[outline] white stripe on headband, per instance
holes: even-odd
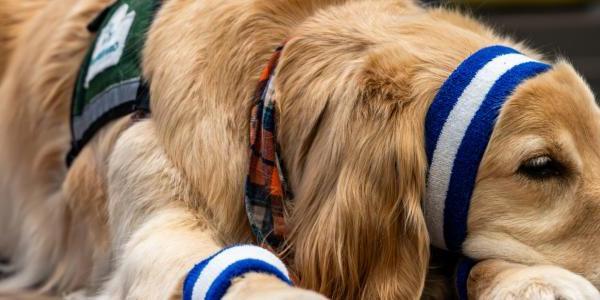
[[[429,165],[426,196],[423,207],[432,245],[442,248],[455,251],[459,250],[466,236],[466,224],[469,206],[478,168],[500,110],[503,104],[510,95],[523,81],[549,69],[549,65],[538,62],[510,48],[499,46],[492,46],[481,50],[466,59],[452,74],[441,88],[429,109],[426,119],[426,142]]]
[[[196,265],[188,274],[185,281],[183,300],[190,300],[219,299],[224,295],[232,280],[237,277],[249,272],[255,272],[272,274],[291,285],[288,272],[284,264],[272,253],[260,247],[249,245],[240,245],[224,249],[211,257]]]

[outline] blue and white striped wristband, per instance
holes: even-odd
[[[194,266],[188,273],[184,282],[183,300],[218,300],[223,297],[232,283],[233,279],[250,272],[265,273],[273,275],[292,286],[287,269],[281,260],[272,253],[263,248],[251,245],[237,245],[223,249],[217,253]]]

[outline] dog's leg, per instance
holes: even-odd
[[[197,262],[208,256],[218,249],[208,233],[197,226],[194,221],[194,216],[184,208],[167,208],[162,211],[154,213],[131,237],[122,247],[118,255],[114,272],[110,276],[110,280],[106,283],[97,299],[169,299],[175,294],[180,291],[183,278],[188,270]]]
[[[155,135],[152,121],[144,121],[131,126],[119,139],[110,158],[108,177],[108,210],[114,250],[117,260],[113,272],[96,299],[159,299],[180,298],[183,280],[187,272],[197,263],[207,258],[224,246],[215,239],[215,235],[202,213],[187,206],[180,198],[185,196],[185,186],[178,172],[164,155]],[[272,276],[251,273],[241,278],[237,279],[226,297],[232,299],[323,299],[313,292],[291,287]]]
[[[5,268],[12,272],[9,276],[0,280],[0,293],[15,292],[35,286],[43,282],[50,274],[59,255],[57,245],[61,240],[62,223],[64,210],[55,209],[61,207],[63,203],[62,193],[57,192],[48,197],[44,197],[32,193],[39,201],[31,201],[31,203],[24,203],[22,207],[19,207],[17,216],[27,216],[20,221],[21,231],[22,235],[14,242],[16,243],[15,252],[19,255],[13,255],[9,264]],[[26,206],[25,204],[37,203],[37,207]],[[20,220],[14,220],[16,223]]]
[[[206,227],[198,225],[196,216],[185,208],[179,208],[174,207],[164,209],[156,213],[133,234],[128,242],[124,246],[115,271],[112,275],[100,294],[96,299],[180,299],[184,277],[193,265],[205,259],[221,248],[219,244],[215,242],[210,231]],[[325,299],[315,293],[297,288],[292,288],[274,276],[254,273],[250,273],[242,278],[237,279],[223,299]]]
[[[545,265],[541,266],[527,266],[499,260],[486,260],[475,265],[471,272],[467,283],[469,299],[593,299],[600,299],[600,294],[591,283],[582,277],[569,271],[556,266]]]
[[[62,193],[52,187],[52,182],[43,178],[30,176],[30,172],[24,171],[31,167],[24,163],[21,169],[14,162],[19,160],[6,149],[2,149],[0,155],[0,205],[0,228],[2,233],[0,239],[0,255],[4,260],[0,266],[0,271],[4,276],[0,280],[0,293],[13,292],[39,284],[46,278],[51,271],[58,255],[58,246],[61,241],[61,235],[63,216],[63,202]],[[0,127],[5,131],[4,122],[0,122]],[[1,141],[9,140],[0,136]]]

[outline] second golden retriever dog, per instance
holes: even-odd
[[[430,244],[457,251],[477,261],[466,282],[469,299],[598,299],[600,281],[600,113],[591,90],[566,60],[548,61],[540,54],[497,33],[458,12],[422,7],[408,0],[353,1],[333,0],[167,0],[160,2],[140,53],[143,76],[149,86],[151,116],[136,112],[107,124],[92,137],[67,168],[64,159],[71,147],[70,111],[79,70],[95,36],[86,27],[114,2],[109,0],[0,0],[0,254],[3,259],[0,294],[10,297],[26,291],[79,298],[110,299],[166,299],[182,297],[185,278],[192,267],[229,245],[255,242],[244,202],[251,160],[251,114],[262,69],[277,60],[276,49],[284,44],[271,78],[264,94],[272,98],[276,139],[276,167],[289,190],[273,220],[284,242],[273,249],[294,276],[294,287],[267,273],[249,272],[233,280],[224,299],[385,299],[446,298],[455,293],[431,264]],[[466,82],[459,77],[470,73],[469,64],[478,71],[457,104],[483,92],[510,92],[496,98],[503,106],[485,108],[500,114],[480,128],[492,125],[488,143],[484,130],[463,128],[465,136],[483,137],[484,142],[459,148],[449,132],[470,121],[462,117],[472,106],[455,114],[436,101]],[[485,76],[502,70],[500,81],[515,88],[498,91]],[[480,149],[482,156],[451,162],[442,157]],[[445,194],[471,203],[465,207],[443,206]],[[437,117],[448,112],[449,128]],[[503,58],[485,61],[491,50]],[[452,163],[461,167],[447,173]]]

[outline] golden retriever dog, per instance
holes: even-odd
[[[507,45],[530,57],[550,63],[552,68],[520,84],[503,106],[478,170],[468,215],[468,232],[460,252],[477,261],[466,283],[470,299],[597,299],[600,277],[600,113],[591,90],[566,60],[550,62],[534,51],[499,34],[461,13],[439,8],[425,8],[408,0],[164,0],[152,24],[143,51],[143,74],[150,84],[152,115],[148,118],[133,115],[116,120],[98,132],[67,169],[64,158],[70,146],[69,114],[75,79],[93,35],[85,28],[112,0],[0,0],[0,215],[0,254],[3,258],[0,295],[15,295],[25,290],[77,298],[112,299],[167,299],[181,297],[183,278],[194,265],[227,245],[255,242],[244,207],[244,185],[248,170],[250,112],[259,75],[276,48],[286,40],[273,83],[278,115],[277,136],[294,200],[285,204],[286,220],[289,232],[283,246],[275,251],[297,277],[295,288],[272,276],[253,272],[235,280],[225,299],[382,299],[449,298],[453,292],[430,255],[430,236],[422,203],[426,195],[428,160],[425,147],[425,120],[428,109],[442,85],[462,61],[480,49],[493,45]]]

